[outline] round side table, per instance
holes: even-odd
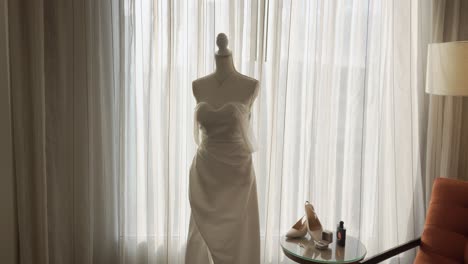
[[[290,259],[298,263],[308,264],[311,263],[359,263],[359,261],[363,260],[367,252],[365,246],[357,238],[350,236],[346,236],[346,243],[345,247],[338,246],[335,241],[329,245],[327,249],[322,250],[315,248],[315,243],[307,238],[293,239],[287,238],[283,236],[280,241],[284,254]]]

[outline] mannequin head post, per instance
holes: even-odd
[[[223,33],[219,33],[217,36],[216,41],[217,47],[218,45],[218,50],[216,53],[216,55],[221,56],[227,56],[232,54],[230,50],[227,48],[228,44],[228,37]]]
[[[220,78],[218,79],[223,79],[228,75],[235,71],[235,69],[232,58],[232,51],[227,48],[228,44],[228,39],[225,33],[219,33],[217,36],[216,43],[219,49],[215,53],[216,72]]]

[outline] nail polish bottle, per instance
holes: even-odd
[[[346,236],[346,228],[344,228],[344,222],[342,221],[340,221],[339,226],[338,224],[336,233],[337,239],[337,244],[344,247],[345,246]]]

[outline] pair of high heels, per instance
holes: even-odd
[[[305,211],[305,215],[298,220],[291,228],[287,233],[285,237],[292,238],[299,238],[304,237],[307,233],[316,241],[320,241],[321,239],[323,228],[313,206],[307,200],[304,206]]]

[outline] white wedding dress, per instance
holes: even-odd
[[[258,203],[255,177],[251,154],[255,149],[255,141],[250,124],[250,110],[248,106],[239,102],[230,102],[217,109],[205,102],[196,105],[194,118],[195,122],[194,133],[198,149],[193,161],[190,171],[189,190],[189,198],[192,211],[190,222],[185,264],[256,264],[260,263],[260,248]]]

